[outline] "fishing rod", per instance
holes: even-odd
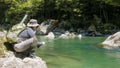
[[[24,24],[24,22],[28,16],[28,14],[25,14],[25,15],[21,21],[20,24]]]
[[[6,38],[10,30],[13,30],[14,31],[14,30],[18,30],[19,28],[18,28],[19,26],[23,26],[25,25],[24,22],[28,16],[28,14],[26,14],[24,16],[20,23],[13,26],[10,30],[7,30],[7,33],[6,33]],[[16,28],[17,27],[17,28]]]

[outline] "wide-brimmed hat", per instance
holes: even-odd
[[[27,25],[29,27],[35,27],[40,25],[38,24],[36,19],[31,19]]]

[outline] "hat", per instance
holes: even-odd
[[[38,24],[36,19],[31,19],[27,25],[29,27],[35,27],[40,25]]]

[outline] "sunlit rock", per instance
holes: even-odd
[[[6,35],[7,31],[3,30],[5,31],[0,31],[0,37],[4,37]]]
[[[49,19],[47,20],[42,22],[39,26],[37,30],[37,34],[39,35],[40,34],[44,35],[47,34],[53,30],[56,25],[58,21],[58,20]]]
[[[47,32],[47,30],[49,26],[49,22],[47,21],[43,21],[39,26],[37,30],[37,34],[39,35],[40,34],[46,34]]]
[[[8,42],[16,42],[17,38],[17,36],[19,33],[20,32],[25,29],[26,25],[24,24],[19,24],[21,23],[14,25],[7,33],[6,38]]]
[[[38,57],[34,58],[31,58],[27,57],[23,59],[18,58],[14,56],[13,52],[7,52],[4,58],[0,58],[0,68],[47,68],[46,64],[42,59]]]
[[[23,59],[16,57],[13,52],[8,50],[5,46],[5,42],[10,42],[8,43],[16,42],[16,38],[19,32],[24,29],[25,26],[23,24],[23,26],[20,24],[18,24],[14,26],[13,25],[12,29],[9,30],[9,32],[4,31],[6,32],[2,31],[4,32],[0,32],[0,68],[47,68],[47,66],[45,62],[40,58],[36,56],[36,58],[31,58],[27,57]]]
[[[5,55],[6,50],[7,51],[6,47],[4,46],[4,42],[6,42],[6,35],[7,31],[3,30],[4,31],[0,31],[0,57],[4,57]]]
[[[82,35],[80,33],[77,37],[80,39],[82,39]]]
[[[50,34],[49,32],[47,36],[44,36],[48,39],[54,39],[55,37],[53,33],[51,31]]]
[[[66,39],[74,38],[77,36],[73,33],[68,32],[70,31],[66,31],[65,34],[60,34],[62,35],[58,37]]]
[[[67,31],[66,30],[65,34],[62,34],[59,36],[60,38],[69,39],[69,34],[71,34]]]
[[[2,30],[4,31],[0,31],[0,37],[4,39],[5,41],[7,32],[6,30]]]
[[[44,35],[47,31],[47,29],[49,25],[48,25],[43,22],[42,22],[39,27],[39,31],[41,31]]]
[[[1,37],[0,38],[0,57],[4,57],[5,55],[6,50],[7,52],[5,45],[4,47],[4,42],[7,40],[3,38],[5,37],[3,36]]]
[[[62,38],[67,39],[69,38],[67,35],[63,34],[60,36],[58,37]]]
[[[109,36],[103,43],[102,41],[103,48],[109,49],[113,49],[118,48],[120,47],[120,32],[118,32],[114,34]]]
[[[77,36],[73,33],[71,33],[67,36],[69,36],[69,38],[75,38]]]

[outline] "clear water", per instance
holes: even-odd
[[[48,67],[49,68],[120,68],[120,50],[107,50],[100,48],[97,47],[97,43],[98,44],[105,40],[105,38],[101,38],[97,37],[98,38],[92,37],[94,38],[84,38],[80,40],[81,39],[63,39],[47,40],[43,40],[47,42],[45,46],[41,46],[40,48],[36,50],[38,56],[40,56],[45,62],[46,60],[46,63]]]

